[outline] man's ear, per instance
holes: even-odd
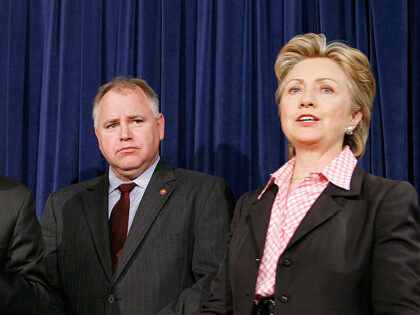
[[[160,113],[158,118],[157,119],[157,123],[159,130],[159,139],[162,140],[164,139],[165,124],[165,120],[163,114]]]
[[[95,133],[98,143],[99,148],[102,153],[101,140],[100,135],[97,129],[98,128],[94,128]]]

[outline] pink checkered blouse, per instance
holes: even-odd
[[[345,146],[340,154],[334,159],[320,172],[312,172],[307,175],[297,188],[293,190],[287,199],[287,194],[289,187],[295,164],[295,159],[293,158],[274,173],[266,187],[262,192],[259,197],[260,198],[267,188],[274,183],[279,187],[273,204],[262,258],[258,274],[255,293],[255,301],[259,301],[263,297],[274,295],[277,262],[300,223],[313,204],[330,182],[335,185],[347,190],[349,190],[352,175],[357,163],[356,159],[348,146]]]

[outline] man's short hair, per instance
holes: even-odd
[[[140,88],[145,94],[148,100],[149,105],[156,119],[159,115],[159,101],[157,95],[147,82],[141,79],[124,76],[118,76],[111,81],[105,84],[100,87],[96,96],[95,96],[92,113],[92,117],[94,121],[94,127],[97,128],[98,124],[98,115],[99,105],[102,99],[106,93],[112,90],[118,93],[124,94],[124,89],[133,89]]]

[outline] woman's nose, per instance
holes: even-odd
[[[314,99],[311,91],[309,90],[304,90],[304,93],[303,91],[302,96],[300,102],[300,107],[311,107],[315,106]]]

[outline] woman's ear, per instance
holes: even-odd
[[[362,110],[360,110],[352,114],[349,123],[349,125],[351,125],[355,127],[357,127],[358,124],[363,117],[363,113]]]

